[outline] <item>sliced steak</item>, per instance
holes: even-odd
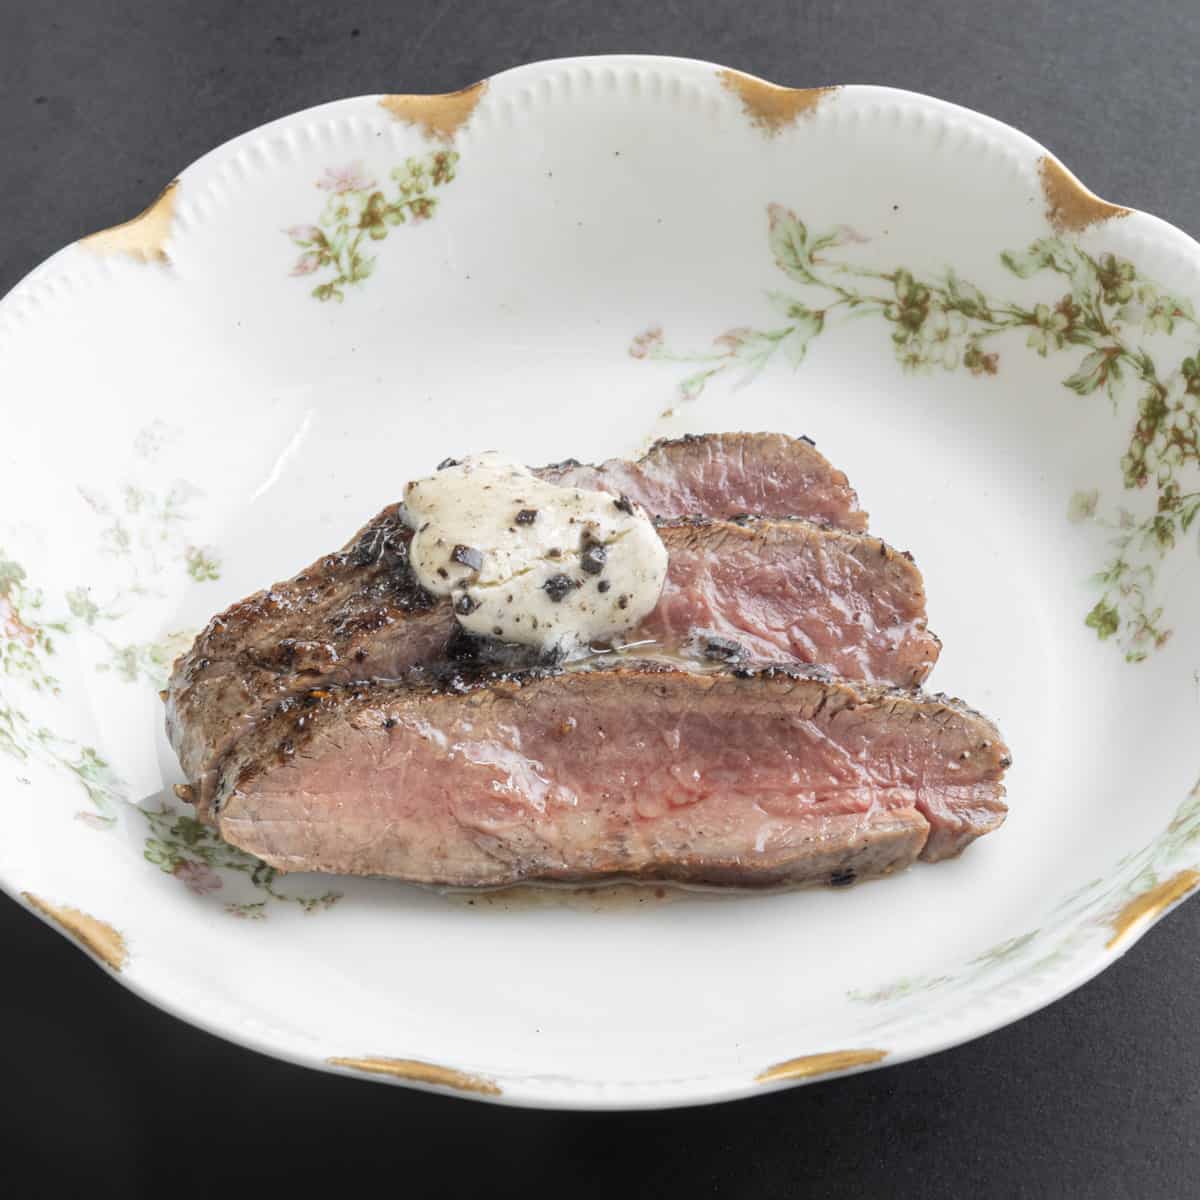
[[[608,669],[520,675],[497,681],[323,689],[287,702],[240,741],[221,771],[215,820],[223,837],[280,869],[384,876],[450,886],[495,886],[535,880],[590,881],[624,878],[754,886],[850,881],[949,856],[1002,822],[1006,748],[991,722],[954,701],[833,680],[822,672],[777,669],[700,674],[647,663]]]
[[[651,515],[666,518],[693,516],[728,517],[743,514],[778,517],[804,517],[814,522],[859,531],[867,528],[867,514],[859,508],[858,499],[844,473],[835,469],[810,441],[776,433],[697,434],[658,442],[637,462],[614,459],[594,467],[571,460],[538,470],[540,477],[559,484],[622,493],[641,504]]]
[[[395,675],[405,665],[431,657],[444,644],[445,620],[433,597],[420,587],[408,563],[409,532],[395,504],[378,513],[341,551],[321,559],[290,580],[250,596],[214,618],[174,668],[167,695],[167,733],[202,802],[211,790],[211,763],[257,719],[266,695],[316,684]],[[866,520],[844,475],[832,467],[808,440],[777,434],[725,433],[660,441],[636,464],[613,459],[597,468],[571,461],[539,469],[538,474],[551,481],[621,491],[655,514],[727,517],[743,513],[803,517],[849,529],[865,529]],[[395,650],[388,637],[399,629]]]
[[[797,521],[756,520],[738,523],[696,520],[659,527],[669,554],[668,577],[658,606],[628,640],[655,643],[657,649],[725,663],[794,661],[824,666],[848,678],[912,686],[921,684],[936,660],[941,644],[926,628],[923,582],[912,561],[875,538]],[[416,665],[444,659],[458,628],[448,599],[434,599],[418,587],[406,557],[408,530],[391,507],[339,554],[327,556],[291,580],[247,599],[218,617],[176,665],[168,695],[168,727],[174,747],[202,805],[211,799],[212,771],[226,751],[272,704],[297,691],[370,679],[398,678]],[[532,651],[518,651],[509,661],[532,663]]]
[[[797,521],[748,520],[736,522],[688,521],[659,527],[669,553],[668,575],[658,605],[628,640],[646,639],[674,651],[690,651],[710,661],[775,663],[790,661],[821,666],[848,679],[916,687],[924,681],[940,654],[940,641],[926,627],[924,582],[910,555],[896,551],[877,538]]]

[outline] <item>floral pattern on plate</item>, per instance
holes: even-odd
[[[150,640],[128,641],[113,631],[149,600],[166,598],[169,577],[183,575],[200,585],[220,579],[220,557],[214,548],[195,544],[185,532],[194,515],[189,504],[205,495],[200,489],[182,480],[158,488],[127,482],[112,497],[90,487],[77,489],[90,512],[101,520],[97,544],[114,569],[106,575],[107,590],[82,585],[64,591],[60,605],[54,607],[43,589],[32,585],[22,564],[0,550],[0,753],[20,763],[35,761],[74,777],[93,807],[75,815],[86,827],[113,830],[130,797],[128,784],[94,746],[69,737],[46,718],[36,719],[18,695],[22,690],[54,703],[63,688],[51,665],[61,642],[99,643],[106,657],[94,667],[99,672],[111,672],[123,683],[162,689],[176,657],[192,643],[195,630],[172,630]],[[278,873],[265,863],[223,843],[216,833],[193,818],[163,806],[156,810],[133,806],[150,824],[144,856],[201,897],[223,889],[222,872],[235,872],[245,877],[266,899],[227,902],[224,910],[241,917],[262,918],[270,901],[294,903],[307,913],[330,907],[341,895],[329,890],[313,897],[282,892],[274,885]],[[152,463],[168,433],[158,421],[135,438],[135,457]]]
[[[242,918],[262,919],[270,902],[293,903],[307,914],[330,907],[342,897],[340,892],[329,890],[315,896],[296,895],[281,891],[275,886],[279,873],[269,865],[223,841],[214,829],[192,817],[163,806],[157,809],[139,809],[149,824],[151,832],[145,843],[145,859],[181,882],[195,895],[204,896],[223,890],[222,872],[236,872],[246,877],[267,898],[251,902],[226,902],[225,911]]]
[[[421,157],[411,157],[389,173],[394,189],[389,193],[359,161],[325,171],[315,186],[331,194],[316,224],[299,224],[286,229],[286,234],[302,252],[290,272],[294,276],[307,276],[320,272],[330,276],[312,288],[311,295],[319,301],[344,301],[346,287],[361,284],[373,274],[377,259],[366,251],[370,243],[383,241],[394,228],[407,223],[417,223],[434,217],[439,201],[433,190],[445,187],[454,180],[459,156],[456,151],[440,150]]]
[[[1156,578],[1163,558],[1190,537],[1200,506],[1200,328],[1193,303],[1144,276],[1133,263],[1108,253],[1096,257],[1062,236],[1037,239],[1022,251],[1002,251],[1000,261],[1018,281],[1041,277],[1057,285],[1022,301],[990,296],[951,269],[936,278],[901,266],[885,269],[865,267],[836,252],[867,239],[845,224],[814,235],[791,210],[773,203],[768,208],[768,243],[776,268],[803,291],[768,290],[767,297],[780,318],[768,327],[737,326],[716,337],[711,350],[694,354],[671,351],[659,326],[637,335],[629,348],[634,357],[700,365],[678,385],[682,400],[695,399],[715,377],[732,372],[743,386],[779,356],[794,368],[803,362],[812,343],[835,321],[866,317],[883,322],[897,363],[908,372],[963,369],[982,379],[999,373],[1006,353],[1031,352],[1043,358],[1061,355],[1070,362],[1061,384],[1080,396],[1105,394],[1115,411],[1131,397],[1136,398],[1136,417],[1120,467],[1125,488],[1152,491],[1153,511],[1139,515],[1121,506],[1111,518],[1097,516],[1100,492],[1081,493],[1071,503],[1072,520],[1096,520],[1112,531],[1111,556],[1092,581],[1101,594],[1083,619],[1101,640],[1115,640],[1130,662],[1141,661],[1170,638]],[[1169,359],[1157,361],[1143,341],[1152,335],[1167,339]]]
[[[1085,946],[1100,928],[1111,927],[1131,902],[1159,887],[1182,867],[1190,867],[1196,860],[1196,846],[1200,841],[1200,783],[1196,784],[1179,808],[1164,832],[1139,850],[1122,857],[1109,874],[1090,881],[1061,899],[1044,925],[1004,940],[951,971],[929,976],[905,976],[869,990],[851,990],[847,997],[858,1003],[890,1007],[895,1003],[933,991],[971,989],[983,982],[992,987],[1012,982],[1029,983],[1060,966],[1077,950]],[[891,1028],[886,1022],[874,1029]]]

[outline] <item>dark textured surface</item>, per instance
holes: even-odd
[[[1089,987],[1020,1024],[945,1055],[853,1079],[729,1106],[672,1113],[595,1116],[500,1110],[305,1072],[231,1047],[156,1011],[110,981],[70,945],[6,900],[0,903],[0,1189],[26,1166],[39,1172],[16,1196],[64,1196],[71,1180],[90,1196],[230,1195],[336,1184],[340,1195],[382,1185],[408,1196],[487,1196],[1186,1197],[1200,1193],[1200,1039],[1196,1019],[1200,901],[1186,906]],[[1200,231],[1200,173],[1193,103],[1200,6],[1167,1],[1056,3],[704,3],[577,0],[521,5],[475,0],[327,4],[300,0],[132,3],[0,0],[0,293],[62,243],[130,216],[184,165],[225,138],[303,106],[362,92],[447,90],[525,60],[576,53],[640,50],[710,58],[792,84],[875,81],[932,93],[1012,122],[1052,148],[1100,194]]]

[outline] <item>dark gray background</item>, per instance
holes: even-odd
[[[1180,1197],[1200,1195],[1200,1040],[1196,1019],[1200,902],[1186,906],[1089,987],[1016,1026],[939,1057],[848,1080],[705,1110],[598,1116],[507,1111],[310,1073],[236,1049],[160,1014],[109,980],[68,943],[3,899],[0,917],[0,1181],[31,1165],[43,1182],[21,1195],[57,1195],[73,1179],[95,1196],[175,1195],[305,1183],[433,1196],[646,1195],[665,1196]],[[188,162],[229,137],[296,109],[361,92],[450,90],[524,61],[574,54],[639,51],[703,57],[790,84],[882,83],[923,91],[1003,118],[1052,148],[1099,194],[1200,232],[1200,176],[1195,113],[1200,5],[1159,0],[1076,3],[783,3],[569,0],[536,5],[457,0],[320,3],[313,0],[162,0],[158,3],[0,1],[0,295],[61,244],[134,215]],[[0,390],[0,406],[21,400]]]

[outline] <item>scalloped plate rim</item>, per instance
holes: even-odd
[[[643,54],[603,54],[579,56],[565,56],[515,65],[478,82],[490,82],[500,79],[518,79],[525,74],[536,76],[551,69],[585,66],[670,66],[707,73],[734,70],[752,80],[783,88],[817,86],[869,95],[901,97],[928,105],[933,109],[960,114],[1024,145],[1029,149],[1055,158],[1077,182],[1090,192],[1090,188],[1055,151],[1017,127],[978,110],[917,91],[887,85],[860,83],[797,85],[781,84],[719,63],[682,56]],[[303,119],[308,121],[362,105],[377,103],[382,96],[396,93],[363,93],[355,96],[343,97],[302,108],[236,134],[196,158],[160,184],[158,191],[172,183],[217,165],[253,139]],[[85,238],[113,227],[138,215],[132,212],[110,226],[84,232],[42,260],[0,297],[0,304],[10,301],[32,283],[40,280]],[[1152,222],[1158,232],[1180,241],[1180,248],[1200,256],[1200,242],[1172,223],[1148,211],[1125,205],[1123,201],[1100,197]],[[414,95],[436,96],[447,93],[410,93]]]

